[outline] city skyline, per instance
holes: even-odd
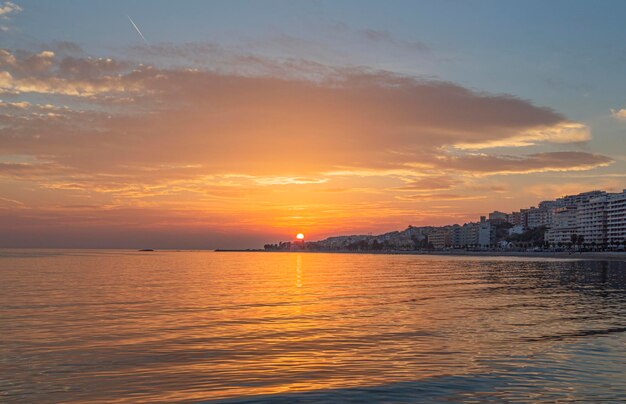
[[[0,212],[0,247],[63,247],[246,248],[304,233],[309,241],[338,234],[381,233],[409,225],[421,226],[466,222],[491,210],[512,211],[545,200],[596,189],[620,193],[626,186],[626,81],[626,36],[620,20],[626,4],[615,0],[599,6],[580,1],[528,2],[396,2],[323,2],[187,2],[182,6],[163,1],[105,3],[0,1]]]
[[[298,234],[296,240],[265,244],[265,250],[298,250],[302,247],[311,250],[319,249],[332,251],[361,249],[370,250],[385,249],[391,251],[441,249],[456,249],[475,248],[493,251],[504,251],[514,249],[519,252],[531,247],[554,249],[558,247],[575,244],[575,240],[586,247],[602,249],[623,249],[626,244],[626,188],[622,192],[614,193],[598,190],[592,190],[573,195],[564,195],[556,199],[539,201],[534,205],[518,209],[508,213],[497,210],[483,214],[475,220],[459,223],[450,223],[440,226],[416,226],[410,225],[404,230],[396,230],[381,234],[336,234],[325,239],[308,241],[307,248],[301,241],[305,238],[303,234]]]

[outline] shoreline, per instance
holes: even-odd
[[[310,251],[306,250],[296,251],[269,251],[261,249],[218,249],[214,252],[252,252],[275,253],[319,253],[342,254],[373,254],[396,255],[419,255],[432,256],[485,257],[519,257],[565,259],[588,260],[611,261],[626,261],[626,252],[619,251],[615,252],[537,252],[488,251],[467,251],[463,250],[443,251],[434,251],[430,252],[422,251],[404,251],[400,250],[394,251],[350,251],[346,250],[332,251]]]

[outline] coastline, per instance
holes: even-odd
[[[315,251],[305,250],[283,251],[277,251],[258,249],[216,249],[215,252],[252,252],[275,253],[285,252],[290,253],[320,253],[343,254],[374,254],[397,255],[417,255],[436,256],[501,257],[515,257],[565,259],[611,261],[626,261],[626,252],[619,251],[615,252],[537,252],[490,251],[468,251],[462,250],[440,251],[406,251],[398,250],[376,251],[350,251],[346,250],[330,251]]]

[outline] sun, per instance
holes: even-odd
[[[303,233],[299,233],[296,235],[296,239],[301,240],[305,239],[304,238],[304,234]]]

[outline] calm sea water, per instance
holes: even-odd
[[[104,403],[229,401],[242,402],[372,401],[387,402],[617,401],[626,399],[626,263],[503,258],[499,259],[389,255],[262,253],[0,250],[0,402],[65,402]]]

